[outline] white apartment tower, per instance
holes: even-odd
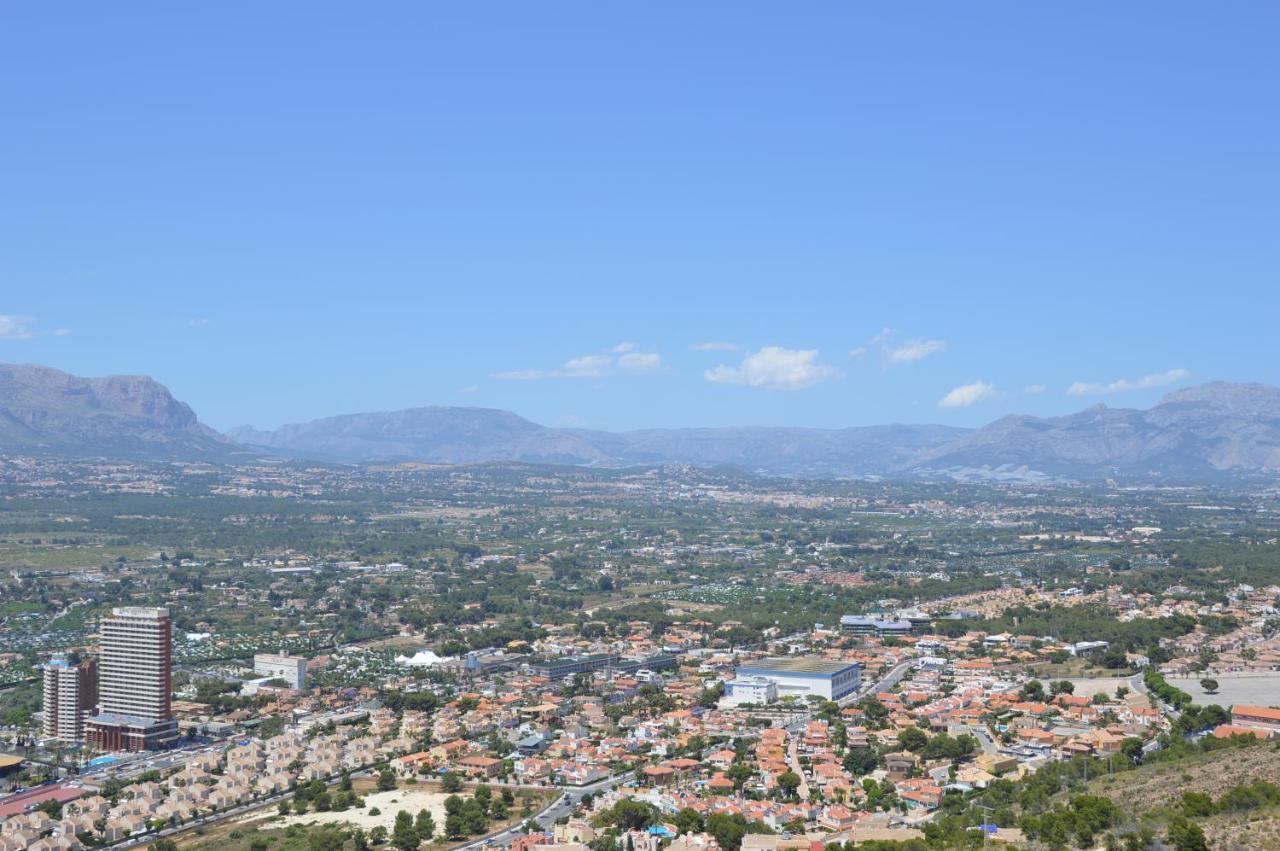
[[[78,743],[84,739],[86,718],[93,709],[96,701],[96,663],[91,659],[74,665],[64,657],[58,655],[43,666],[43,734],[46,738],[57,739],[66,743]]]
[[[162,746],[177,738],[177,726],[171,711],[171,621],[167,608],[124,607],[115,609],[100,623],[99,694],[99,713],[89,720],[88,739],[94,745],[104,750],[151,750]]]

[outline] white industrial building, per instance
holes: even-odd
[[[737,670],[737,678],[741,680],[758,677],[768,679],[776,685],[778,698],[793,696],[804,698],[812,695],[828,700],[838,700],[857,691],[861,684],[861,666],[855,662],[837,662],[815,657],[775,657],[741,664]]]

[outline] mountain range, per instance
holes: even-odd
[[[176,458],[226,455],[238,449],[231,441],[199,422],[192,408],[174,398],[167,388],[147,376],[112,376],[101,378],[81,378],[45,366],[0,364],[0,454],[86,455],[127,458]]]
[[[223,436],[200,423],[194,412],[153,379],[141,376],[80,378],[42,366],[0,364],[0,454],[45,454],[167,458],[277,455],[342,463],[389,463],[411,461],[446,464],[513,462],[615,467],[668,464],[736,467],[765,474],[799,476],[1047,476],[1085,480],[1112,477],[1185,481],[1280,475],[1280,388],[1259,384],[1213,382],[1172,392],[1149,410],[1117,409],[1100,405],[1060,417],[1007,416],[977,430],[937,425],[887,425],[834,429],[757,427],[657,429],[623,432],[545,427],[504,410],[457,407],[424,407],[391,412],[340,415],[265,431],[242,426]]]

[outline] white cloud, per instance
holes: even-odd
[[[997,394],[992,384],[982,381],[975,382],[954,388],[941,399],[937,403],[939,407],[948,408],[963,408],[992,398]]]
[[[915,362],[933,354],[943,351],[947,345],[944,341],[932,339],[914,339],[900,345],[886,348],[885,355],[890,364],[898,364]]]
[[[879,345],[886,342],[895,334],[894,330],[888,327],[885,327],[871,339],[868,344],[869,346]]]
[[[584,355],[570,359],[558,368],[550,370],[530,369],[519,369],[495,373],[491,377],[502,380],[525,381],[548,379],[578,379],[601,378],[619,374],[639,374],[657,372],[664,366],[661,356],[657,353],[636,351],[636,344],[624,342],[610,348],[607,352]]]
[[[462,388],[461,392],[465,394],[472,394],[477,393],[480,389],[478,385],[469,385]]]
[[[195,317],[188,320],[188,325],[193,328],[197,328],[207,326],[210,320],[205,317]]]
[[[33,335],[30,326],[31,321],[30,317],[15,315],[0,314],[0,339],[13,340],[30,339]]]
[[[652,372],[662,368],[662,361],[660,355],[656,353],[634,352],[629,352],[617,358],[617,366],[621,371],[633,373]]]
[[[64,328],[58,328],[53,331],[53,336],[59,337],[63,337],[70,336],[72,333],[71,329],[63,327]]]
[[[864,356],[869,350],[867,346],[859,346],[849,350],[849,357],[854,358]]]
[[[723,384],[739,384],[771,390],[798,390],[837,377],[840,373],[831,366],[818,363],[818,350],[790,350],[775,346],[769,346],[746,356],[738,367],[723,365],[704,371],[706,381]]]
[[[608,374],[614,360],[611,355],[586,355],[568,360],[558,371],[559,377],[572,378],[591,378],[602,377]]]
[[[736,351],[739,347],[735,344],[727,342],[705,342],[694,344],[690,348],[696,351]]]
[[[1046,386],[1042,384],[1032,384],[1025,388],[1024,393],[1028,395],[1038,395],[1046,391]]]
[[[1191,371],[1180,368],[1176,368],[1159,373],[1149,374],[1136,379],[1118,379],[1106,384],[1077,381],[1071,384],[1067,391],[1069,395],[1077,396],[1096,395],[1106,395],[1165,386],[1187,379],[1191,376]]]

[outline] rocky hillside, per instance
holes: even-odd
[[[1022,468],[1077,478],[1093,478],[1112,475],[1195,479],[1240,474],[1280,474],[1280,389],[1264,385],[1215,382],[1173,392],[1150,410],[1114,409],[1099,405],[1068,416],[1045,418],[1016,415],[1005,417],[960,439],[922,453],[907,465],[913,471],[1008,467]]]
[[[190,407],[174,398],[163,385],[146,376],[112,376],[101,378],[81,378],[41,365],[0,365],[0,453],[39,453],[130,457],[192,457],[228,454],[236,449],[229,441],[201,424]]]

